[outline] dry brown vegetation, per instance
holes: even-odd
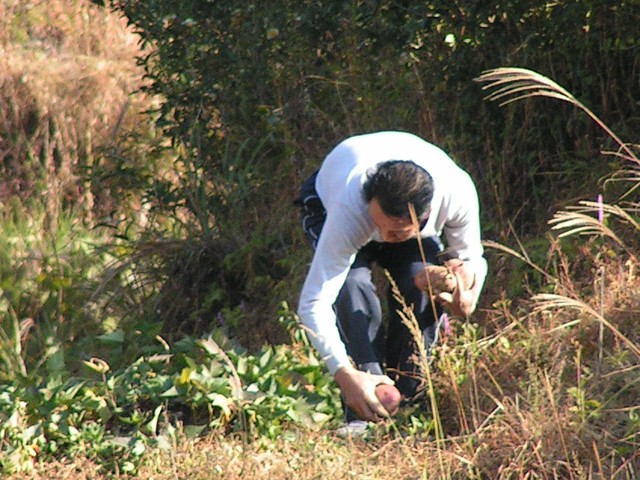
[[[114,145],[119,131],[126,131],[142,120],[140,112],[146,100],[134,94],[141,84],[141,71],[136,64],[136,57],[140,52],[136,36],[127,28],[124,20],[87,1],[7,0],[0,4],[0,155],[3,168],[0,184],[0,201],[15,195],[22,198],[33,193],[34,186],[46,185],[42,200],[52,208],[59,207],[61,202],[76,203],[83,208],[90,221],[94,208],[95,187],[83,183],[79,175],[95,166],[96,149]]]

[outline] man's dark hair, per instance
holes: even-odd
[[[367,203],[376,198],[383,212],[388,216],[402,218],[411,218],[408,205],[413,205],[417,217],[421,218],[427,211],[433,197],[433,180],[430,174],[412,161],[398,160],[390,160],[379,164],[376,171],[369,173],[363,187],[364,196]]]

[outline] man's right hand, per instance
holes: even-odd
[[[390,378],[385,375],[380,375],[372,374],[358,370],[351,366],[341,368],[335,373],[334,377],[340,388],[347,404],[362,420],[377,422],[390,416],[380,402],[375,393],[376,386],[383,384],[393,385],[394,383]]]

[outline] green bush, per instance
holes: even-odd
[[[315,431],[333,419],[340,407],[338,390],[316,358],[304,333],[295,328],[295,319],[285,304],[281,306],[280,320],[292,334],[292,344],[264,348],[253,355],[227,338],[222,330],[218,329],[201,338],[185,337],[171,346],[160,337],[141,339],[150,347],[145,354],[129,364],[111,365],[98,357],[84,361],[85,368],[78,376],[60,375],[31,380],[28,384],[17,381],[0,386],[0,473],[28,471],[34,458],[47,459],[80,454],[97,461],[104,469],[134,472],[148,447],[174,441],[178,434],[196,436],[213,429],[242,432],[249,438],[277,438],[291,425]]]
[[[217,3],[194,0],[180,3],[139,1],[115,2],[153,51],[141,60],[152,83],[148,89],[165,97],[158,122],[173,139],[187,146],[192,167],[207,208],[219,213],[218,226],[230,222],[220,205],[232,205],[233,186],[248,182],[257,198],[269,198],[268,205],[281,201],[273,184],[300,178],[287,172],[293,160],[296,171],[313,169],[330,147],[349,134],[378,129],[402,128],[423,135],[448,149],[478,180],[487,230],[493,236],[503,235],[507,218],[532,230],[541,226],[557,203],[565,200],[578,174],[592,189],[608,167],[594,159],[604,142],[592,126],[565,105],[547,101],[542,108],[515,107],[498,115],[496,107],[483,102],[483,92],[472,80],[486,69],[511,65],[525,67],[551,76],[581,99],[593,102],[592,109],[622,134],[633,131],[635,84],[626,81],[624,92],[618,87],[632,76],[636,58],[633,42],[637,7],[631,4],[612,5],[604,0],[558,2],[536,6],[520,1],[498,5],[421,2],[236,2]],[[260,151],[259,160],[241,177],[225,163],[229,146],[243,155],[231,158],[241,168]]]
[[[89,339],[102,332],[102,318],[91,301],[93,279],[97,278],[108,257],[96,253],[95,245],[105,240],[98,231],[88,232],[73,212],[58,212],[55,205],[44,206],[35,201],[23,204],[16,199],[0,211],[0,223],[3,234],[0,239],[0,364],[0,378],[11,379],[20,376],[38,375],[45,371],[53,375],[78,368],[83,344],[73,342],[81,336]]]

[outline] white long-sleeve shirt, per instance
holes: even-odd
[[[412,134],[401,132],[380,132],[348,138],[334,148],[324,160],[316,180],[316,189],[327,213],[308,274],[302,288],[298,310],[302,323],[307,327],[310,339],[325,362],[331,374],[350,363],[345,346],[340,338],[333,306],[358,251],[370,241],[382,241],[370,216],[363,194],[363,186],[369,171],[375,171],[376,165],[389,160],[410,160],[426,170],[433,177],[434,191],[429,218],[421,233],[421,237],[440,236],[448,250],[456,256],[470,261],[476,274],[476,281],[482,285],[486,276],[487,266],[481,243],[478,200],[475,185],[467,173],[457,166],[447,154],[437,147]]]

